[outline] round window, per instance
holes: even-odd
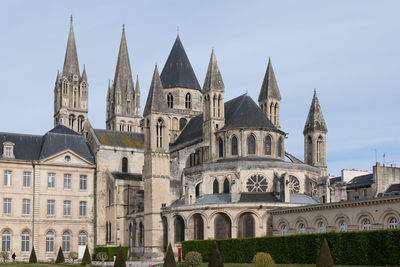
[[[70,162],[71,158],[68,154],[66,157],[65,155],[65,160],[66,162]]]
[[[246,184],[246,185],[248,192],[266,192],[266,191],[268,187],[268,182],[266,178],[262,175],[252,175],[248,180]]]

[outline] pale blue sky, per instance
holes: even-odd
[[[105,102],[108,79],[113,79],[121,34],[122,24],[126,25],[127,39],[133,73],[139,75],[142,94],[142,109],[146,100],[154,64],[158,63],[161,71],[176,36],[176,29],[179,24],[181,39],[200,83],[202,86],[212,47],[214,47],[226,87],[225,99],[229,100],[247,91],[250,96],[257,100],[269,56],[271,57],[281,94],[281,129],[289,133],[286,143],[287,151],[303,159],[303,137],[302,132],[315,87],[329,131],[327,138],[328,172],[337,176],[342,168],[371,169],[375,161],[375,148],[379,162],[385,152],[387,162],[400,166],[400,90],[399,86],[400,58],[400,1],[172,1],[15,1],[1,0],[0,5],[0,88],[1,92],[0,117],[0,131],[37,134],[43,134],[53,127],[53,91],[57,69],[62,69],[69,27],[69,15],[74,15],[74,27],[80,65],[86,64],[89,86],[89,118],[94,128],[105,128]]]

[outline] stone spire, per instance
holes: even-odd
[[[317,95],[315,88],[312,102],[309,111],[307,119],[305,125],[304,129],[303,134],[306,134],[310,132],[317,131],[324,133],[328,132],[327,128],[322,112]]]
[[[211,57],[209,63],[207,72],[203,87],[203,92],[207,92],[211,90],[221,91],[225,91],[224,83],[219,69],[217,63],[216,57],[214,51],[214,49],[212,49]]]
[[[81,80],[85,82],[87,82],[87,76],[85,66],[84,64],[83,69],[82,76]]]
[[[154,112],[164,112],[168,111],[168,108],[166,103],[165,103],[162,83],[160,78],[157,66],[156,64],[150,87],[149,92],[144,111],[144,116],[146,116]]]
[[[77,52],[74,33],[73,26],[73,21],[72,16],[71,14],[70,25],[70,29],[69,33],[67,46],[64,63],[63,72],[63,76],[79,75],[80,74],[79,70],[79,66]]]
[[[125,34],[125,27],[123,26],[122,34],[117,63],[114,80],[115,82],[114,87],[114,91],[126,91],[126,93],[131,93],[127,90],[132,90],[131,94],[135,92],[133,86],[131,69],[128,52],[126,39]],[[130,87],[129,89],[127,88]]]
[[[138,74],[137,76],[135,90],[135,99],[136,103],[135,101],[136,111],[136,115],[140,115],[140,88]]]
[[[272,98],[277,100],[280,101],[281,97],[275,75],[273,69],[270,57],[268,63],[268,64],[266,72],[262,86],[260,92],[258,102],[259,100],[259,102],[268,98]]]

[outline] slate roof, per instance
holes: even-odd
[[[116,179],[125,180],[138,181],[142,181],[142,174],[127,173],[117,172],[112,172],[113,177]]]
[[[320,107],[318,98],[316,92],[316,90],[314,90],[313,100],[312,101],[308,115],[303,132],[305,134],[312,131],[319,131],[325,133],[327,133],[327,127],[323,116],[321,107]]]
[[[178,35],[172,48],[161,74],[161,80],[164,88],[173,88],[177,87],[188,88],[194,89],[201,90],[200,86],[184,48]]]
[[[187,125],[185,127],[182,132],[172,146],[176,147],[177,145],[184,144],[189,142],[201,140],[202,139],[203,131],[203,114],[201,114],[191,119]]]
[[[139,133],[125,132],[114,131],[99,129],[94,129],[94,132],[101,145],[121,147],[131,148],[144,149],[144,134]]]
[[[368,187],[372,185],[374,183],[373,178],[373,174],[366,174],[368,175],[363,175],[354,177],[351,181],[349,181],[347,185],[347,189],[352,189],[364,187]]]
[[[64,63],[62,75],[65,76],[70,76],[75,74],[78,75],[80,74],[79,70],[79,66],[77,52],[74,33],[72,20],[72,16],[71,15],[70,28],[68,39],[67,46]]]
[[[271,59],[269,59],[266,72],[264,78],[262,86],[260,92],[258,100],[259,101],[269,98],[273,98],[281,101],[281,97],[279,89],[273,69],[271,61]]]
[[[340,176],[338,177],[336,177],[330,178],[330,184],[332,185],[336,183],[341,181],[342,177]]]
[[[158,112],[163,113],[168,112],[169,109],[165,101],[163,89],[163,86],[161,82],[159,74],[157,65],[156,64],[154,71],[153,76],[150,87],[148,96],[143,114],[143,116],[145,116],[154,112]]]
[[[396,192],[400,192],[400,184],[391,184],[387,190],[386,189],[385,194]]]
[[[6,133],[0,133],[0,140],[1,144],[6,141],[10,141],[15,144],[14,151],[15,159],[26,160],[39,160],[43,159],[67,149],[71,150],[92,163],[94,163],[95,159],[92,152],[82,136],[66,127],[62,125],[58,125],[43,136]],[[1,150],[3,149],[2,145],[0,149]]]
[[[278,198],[272,193],[268,192],[269,193],[241,193],[240,197],[239,202],[280,202]]]

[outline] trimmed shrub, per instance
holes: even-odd
[[[91,259],[89,251],[88,246],[86,246],[83,258],[82,259],[81,265],[90,265],[91,263]]]
[[[104,261],[114,261],[114,256],[116,256],[118,252],[119,248],[119,246],[114,246],[116,247],[96,247],[95,250],[96,258],[98,253],[102,252],[106,253],[107,257],[108,258]],[[125,261],[128,257],[128,247],[121,247],[125,258]]]
[[[185,264],[187,264],[191,266],[197,266],[201,264],[202,262],[202,257],[200,253],[193,251],[189,252],[185,255]]]
[[[212,251],[211,250],[210,260],[208,264],[208,267],[222,267],[224,266],[223,262],[218,246],[216,242],[214,240]]]
[[[61,246],[60,246],[57,256],[55,263],[64,263],[65,261],[65,259]]]
[[[273,259],[270,254],[263,252],[258,252],[253,258],[252,263],[258,267],[272,267],[275,263]]]
[[[68,258],[72,260],[73,264],[75,260],[78,259],[78,253],[76,252],[70,252],[68,256]]]
[[[164,262],[163,267],[176,267],[176,263],[173,251],[171,245],[172,244],[169,244],[167,250],[167,251]]]
[[[334,265],[333,259],[332,258],[327,240],[324,237],[324,240],[322,244],[318,258],[317,257],[316,267],[333,267]]]
[[[33,247],[30,255],[29,262],[30,263],[37,263],[37,258],[34,247]]]
[[[98,252],[96,255],[96,260],[100,261],[102,262],[102,266],[104,265],[104,261],[108,259],[108,255],[104,252]]]
[[[330,248],[331,253],[334,263],[338,265],[381,266],[390,265],[395,266],[399,264],[400,260],[400,229],[393,230],[379,230],[347,232],[332,232],[320,234],[302,234],[286,236],[273,236],[250,238],[216,240],[222,258],[224,262],[246,263],[251,263],[254,255],[258,252],[266,252],[270,254],[277,264],[315,264],[324,238],[326,238]],[[203,261],[210,261],[210,253],[215,240],[193,240],[182,242],[183,257],[190,251],[196,251],[202,254]]]
[[[114,263],[114,267],[126,267],[126,263],[125,258],[123,254],[122,248],[120,246],[117,254],[116,259]]]
[[[9,260],[10,255],[9,254],[9,253],[5,251],[1,251],[0,253],[1,257],[2,258],[4,263],[8,260]]]

